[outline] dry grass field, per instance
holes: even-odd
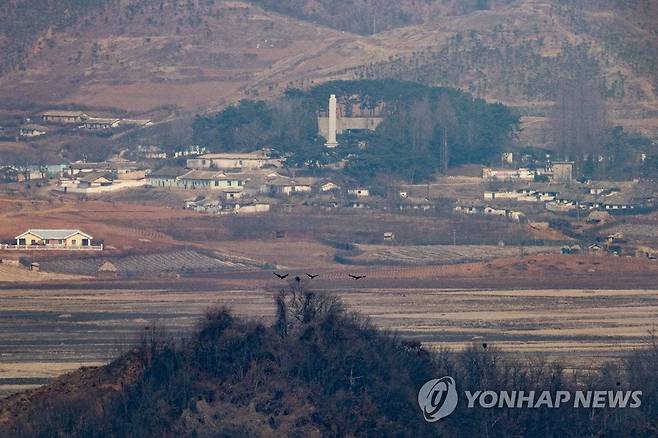
[[[341,297],[348,308],[369,317],[378,326],[423,342],[429,348],[460,349],[472,342],[486,342],[511,354],[526,353],[529,360],[558,359],[570,367],[587,368],[602,361],[617,360],[623,352],[643,344],[658,320],[658,289],[623,289],[487,288],[485,281],[480,288],[447,287],[437,278],[434,286],[419,287],[416,281],[381,281],[373,270],[367,279],[356,282],[346,277],[346,270],[320,274],[323,280],[306,284],[320,291],[328,291]],[[0,395],[44,382],[50,377],[81,366],[107,362],[139,341],[145,327],[158,327],[168,335],[181,336],[194,329],[197,320],[207,308],[217,305],[229,306],[235,314],[270,322],[274,311],[273,296],[286,283],[264,273],[247,278],[184,279],[153,283],[134,282],[72,283],[68,285],[6,285],[0,291],[3,306],[0,312]]]
[[[0,264],[0,283],[7,282],[36,282],[59,281],[69,281],[83,278],[82,276],[76,275],[70,275],[55,273],[48,273],[35,271],[31,271],[26,268],[4,264]]]

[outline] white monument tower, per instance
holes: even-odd
[[[332,94],[329,100],[329,109],[328,132],[327,141],[324,145],[329,148],[334,148],[338,146],[337,137],[337,102],[336,95]]]

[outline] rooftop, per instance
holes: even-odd
[[[105,172],[99,171],[93,171],[82,175],[85,175],[77,179],[80,181],[87,182],[91,182],[95,181],[100,178],[105,178],[109,180],[113,179]]]
[[[22,126],[21,125],[20,129],[28,130],[47,131],[50,129],[42,125],[34,124],[26,124]]]
[[[43,113],[42,112],[42,116],[59,117],[78,117],[87,116],[84,112],[80,111],[58,110],[50,110]]]
[[[113,124],[121,121],[119,120],[121,119],[113,118],[109,118],[93,117],[89,117],[87,120],[88,123],[106,123]]]
[[[200,170],[192,170],[180,176],[181,179],[196,180],[223,180],[230,179],[222,172],[210,171]]]
[[[169,166],[164,166],[150,173],[149,177],[168,177],[173,178],[178,177],[187,173],[188,172],[186,169],[177,167]]]
[[[137,163],[128,161],[116,161],[112,162],[109,161],[105,162],[96,163],[92,162],[83,162],[71,163],[68,167],[72,169],[104,169],[109,170],[124,169],[128,169],[132,168],[136,169],[140,167]]]
[[[234,153],[214,153],[202,155],[200,158],[207,159],[242,159],[246,160],[261,159],[267,159],[268,157],[266,153],[262,151],[254,151],[256,152]]]
[[[29,229],[29,230],[15,237],[18,238],[28,233],[32,234],[41,238],[45,240],[63,240],[69,237],[78,233],[82,234],[90,239],[93,237],[77,229]]]

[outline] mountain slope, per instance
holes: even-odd
[[[598,85],[607,101],[613,121],[654,136],[658,130],[657,65],[658,38],[655,27],[656,7],[646,0],[625,8],[622,1],[593,2],[588,0],[447,1],[360,2],[356,0],[221,1],[128,0],[103,3],[67,25],[42,32],[19,67],[0,77],[0,94],[5,106],[62,105],[120,109],[135,113],[152,113],[159,108],[174,117],[182,114],[215,110],[243,97],[279,95],[289,84],[300,87],[331,79],[396,77],[421,81],[433,85],[455,86],[491,100],[498,100],[519,107],[524,115],[526,140],[541,143],[548,141],[542,127],[555,97],[556,83],[576,70],[585,71]],[[377,33],[370,36],[372,15]]]

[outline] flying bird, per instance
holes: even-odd
[[[315,274],[315,275],[307,273],[306,274],[310,279],[314,279],[318,277],[319,275],[320,274]]]
[[[280,279],[285,279],[289,275],[288,273],[284,274],[278,274],[277,272],[273,272],[274,275]]]
[[[358,279],[366,278],[366,275],[362,275],[362,276],[350,274],[348,275],[355,280],[360,280]]]
[[[299,282],[297,283],[301,282],[301,278],[298,276],[296,276],[295,279],[295,281]]]

